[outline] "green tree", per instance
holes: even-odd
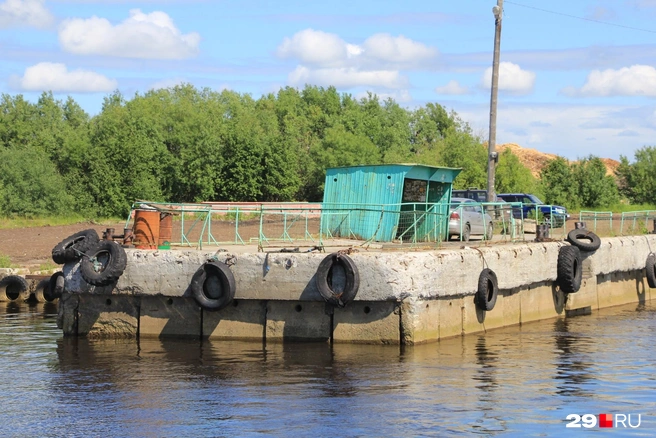
[[[63,179],[58,173],[53,163],[42,153],[36,149],[24,148],[1,148],[0,153],[0,206],[4,216],[23,216],[28,217],[70,214],[73,199],[68,192]]]
[[[314,193],[310,193],[309,201],[321,201],[323,198],[323,190],[325,179],[326,168],[344,166],[374,164],[380,164],[381,160],[378,149],[369,138],[363,135],[357,135],[346,131],[343,126],[337,126],[327,130],[325,139],[321,144],[314,146],[310,152],[315,166],[312,176],[315,189]]]
[[[635,161],[631,164],[625,156],[620,156],[620,165],[617,170],[620,188],[622,195],[627,197],[631,202],[638,203],[643,203],[656,204],[656,147],[652,146],[646,146],[637,150],[634,155]]]
[[[606,168],[601,158],[590,156],[581,160],[577,163],[573,165],[573,177],[577,184],[579,197],[581,205],[585,207],[595,208],[602,207],[609,207],[616,204],[619,200],[619,194],[617,185],[613,177],[606,174]]]
[[[530,170],[520,162],[519,158],[508,148],[499,155],[499,162],[495,171],[495,189],[497,193],[532,193],[540,196],[537,179],[532,174]]]
[[[454,183],[454,188],[459,189],[463,189],[471,187],[486,187],[487,183],[487,151],[482,144],[480,140],[471,135],[469,128],[465,125],[465,129],[457,129],[455,126],[448,129],[443,140],[437,149],[438,153],[437,165],[448,167],[462,168],[463,170],[456,179]]]
[[[562,157],[558,157],[550,162],[541,170],[541,178],[544,197],[543,201],[549,204],[561,205],[569,209],[574,209],[580,207],[580,199],[577,187],[577,182],[568,161]]]

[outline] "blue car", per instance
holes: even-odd
[[[513,216],[516,218],[536,218],[536,209],[541,212],[545,223],[549,223],[558,228],[563,226],[566,220],[570,217],[565,207],[554,205],[547,205],[534,195],[523,193],[505,193],[501,194],[497,194],[497,198],[503,202],[522,202],[522,208],[513,208]]]

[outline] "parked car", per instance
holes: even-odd
[[[491,216],[487,213],[483,213],[480,204],[468,198],[455,197],[451,199],[450,210],[448,239],[455,236],[464,241],[469,241],[470,235],[479,235],[484,236],[486,240],[491,240],[493,236],[493,224]]]
[[[487,190],[484,189],[472,188],[471,187],[467,189],[462,189],[452,190],[452,197],[459,198],[468,198],[473,200],[477,202],[487,202]]]
[[[536,210],[542,214],[545,223],[551,223],[555,227],[562,227],[566,221],[570,216],[567,212],[567,208],[556,205],[547,205],[534,195],[523,193],[504,193],[496,195],[498,199],[505,202],[519,202],[523,203],[522,208],[513,208],[513,216],[516,218],[536,218]]]

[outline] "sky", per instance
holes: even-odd
[[[306,85],[330,86],[359,98],[372,91],[382,100],[390,97],[410,109],[434,102],[456,112],[481,138],[488,139],[491,71],[495,29],[494,7],[498,0],[334,0],[330,1],[184,0],[0,0],[0,94],[21,95],[34,102],[43,91],[52,91],[58,100],[71,96],[91,115],[99,114],[104,98],[117,89],[127,98],[155,89],[190,83],[199,88],[227,89],[250,94],[255,98],[287,86],[302,88]],[[514,143],[574,160],[591,155],[617,159],[622,155],[633,161],[635,150],[656,144],[656,0],[505,0],[503,5],[496,143]]]

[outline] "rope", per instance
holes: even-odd
[[[650,246],[650,242],[647,235],[645,235],[646,240],[648,245],[649,251],[649,252],[648,256],[652,254],[653,254],[653,252]]]
[[[483,268],[484,270],[487,266],[489,269],[489,265],[487,262],[483,253],[479,248],[475,247],[472,248],[479,252],[483,261]]]

